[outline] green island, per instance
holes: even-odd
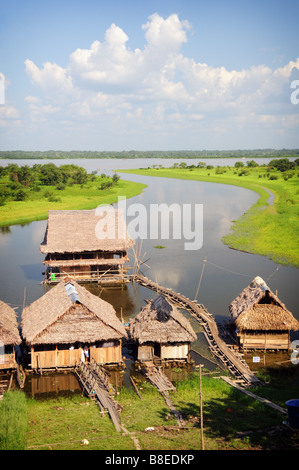
[[[140,194],[146,186],[140,183],[121,180],[117,174],[110,177],[103,173],[97,176],[96,171],[89,175],[85,169],[73,164],[58,166],[52,163],[36,164],[31,168],[27,165],[23,166],[12,164],[5,167],[0,167],[0,226],[23,224],[39,220],[48,219],[48,210],[82,210],[93,209],[102,204],[111,204],[117,202],[119,196],[129,198]]]
[[[168,169],[158,164],[146,169],[130,170],[117,170],[123,173],[131,173],[149,176],[155,176],[227,184],[239,186],[255,191],[260,196],[257,202],[238,220],[233,222],[231,232],[223,237],[223,242],[231,248],[265,256],[278,263],[299,267],[299,251],[298,247],[299,231],[299,219],[298,215],[299,201],[298,171],[299,158],[292,162],[285,158],[271,160],[267,165],[260,165],[251,159],[245,163],[240,160],[232,167],[227,166],[223,167],[210,165],[202,162],[188,166],[185,162],[177,163]],[[274,195],[274,201],[269,204],[269,193]]]

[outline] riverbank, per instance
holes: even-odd
[[[0,226],[23,224],[29,223],[33,221],[43,220],[48,219],[48,210],[83,210],[94,209],[101,204],[112,204],[118,201],[119,197],[131,198],[140,194],[147,185],[119,179],[113,187],[105,189],[99,189],[104,179],[99,176],[83,184],[74,184],[63,189],[57,189],[57,186],[50,185],[45,187],[42,187],[40,191],[28,190],[28,197],[24,200],[18,201],[14,200],[5,202],[7,203],[0,207]]]
[[[212,167],[208,165],[203,167],[171,168],[153,168],[134,170],[118,170],[118,172],[160,177],[183,179],[226,184],[240,186],[257,192],[260,196],[257,202],[238,220],[233,222],[230,233],[223,237],[222,241],[231,248],[265,256],[277,263],[299,267],[299,257],[298,242],[299,228],[298,209],[299,205],[298,190],[298,173],[292,170],[281,172],[274,168],[263,166],[250,168],[244,167]],[[274,200],[269,204],[269,190],[274,196]]]
[[[183,427],[179,427],[175,418],[168,408],[163,397],[151,384],[142,380],[136,382],[142,400],[132,388],[119,388],[116,399],[121,408],[121,423],[129,433],[117,433],[108,414],[101,416],[96,402],[83,397],[80,393],[50,397],[43,396],[32,398],[17,390],[6,394],[0,405],[0,436],[1,450],[23,449],[30,450],[87,450],[118,451],[127,450],[136,451],[136,441],[142,450],[167,450],[171,451],[184,450],[201,450],[202,446],[200,427],[200,379],[198,371],[194,371],[186,380],[175,382],[177,392],[169,392],[174,406],[183,416],[185,423]],[[202,370],[203,429],[204,444],[205,450],[298,450],[298,432],[281,426],[283,421],[287,421],[287,415],[283,415],[278,411],[240,392],[219,378],[219,373],[212,374]],[[296,391],[294,382],[296,367],[285,370],[284,381],[275,382],[275,374],[268,384],[254,391],[257,395],[266,397],[285,409],[285,402]]]

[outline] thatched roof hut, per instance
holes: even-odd
[[[83,345],[90,350],[90,357],[99,362],[106,363],[111,362],[118,363],[122,361],[121,342],[127,335],[125,328],[117,317],[113,306],[107,302],[92,294],[86,289],[75,282],[67,280],[58,284],[37,300],[23,310],[21,326],[24,338],[27,344],[31,346],[31,368],[44,367],[64,367],[76,364],[82,357]]]
[[[80,253],[86,251],[95,251],[100,250],[113,252],[118,251],[126,251],[133,246],[135,242],[128,235],[125,222],[121,212],[118,210],[110,210],[102,215],[96,210],[53,210],[49,211],[48,222],[44,239],[40,246],[41,253]]]
[[[0,301],[0,366],[0,370],[15,368],[17,367],[16,357],[15,356],[15,347],[21,343],[21,338],[19,333],[17,320],[15,310],[8,305],[2,301]]]
[[[189,348],[184,347],[197,339],[197,337],[190,323],[179,311],[179,310],[160,294],[157,298],[149,302],[133,320],[130,325],[130,332],[131,338],[139,344],[139,349],[144,345],[149,345],[158,344],[161,348],[158,355],[162,358],[172,359],[179,358],[186,358],[189,352]],[[148,348],[148,355],[147,359],[153,358],[154,346]],[[141,353],[138,359],[145,359],[145,355]],[[182,345],[182,351],[179,351],[179,345]],[[155,356],[157,351],[156,347]]]
[[[160,295],[156,299],[149,302],[133,320],[130,326],[130,333],[132,338],[141,344],[152,341],[160,343],[177,342],[191,342],[197,339],[196,335],[190,323],[178,310],[175,306],[170,304],[164,297]]]
[[[35,301],[30,305],[24,308],[22,315],[22,328],[23,336],[28,344],[52,344],[63,343],[103,341],[122,338],[127,336],[126,330],[118,318],[112,305],[96,296],[92,294],[86,289],[73,281],[65,283],[61,282],[51,289],[43,296]]]
[[[275,343],[277,348],[284,349],[284,345],[288,350],[289,339],[287,339],[289,335],[284,337],[281,333],[299,329],[299,322],[294,318],[292,314],[280,300],[271,290],[262,278],[257,275],[253,280],[239,295],[229,306],[230,312],[240,336],[245,340],[245,334],[248,336],[246,340],[248,348],[250,343],[248,339],[250,335],[252,340],[253,334],[258,335],[265,334],[271,331],[272,340],[267,339],[268,346],[275,348]],[[256,338],[253,342],[256,345]]]
[[[4,302],[0,300],[0,342],[4,345],[19,345],[21,342],[21,338],[19,333],[17,319],[15,310],[8,305]]]

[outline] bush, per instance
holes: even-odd
[[[57,197],[53,195],[52,194],[49,198],[48,196],[48,201],[51,202],[60,202],[61,200],[61,198],[59,197]]]
[[[280,171],[282,172],[295,168],[295,167],[297,164],[296,162],[298,159],[294,162],[290,162],[287,158],[279,158],[281,159],[271,160],[269,163],[269,167],[275,168]]]
[[[215,174],[224,174],[226,171],[226,169],[222,167],[217,167],[215,171]]]
[[[53,191],[46,190],[44,193],[44,197],[47,198],[52,197],[54,193],[53,192]]]
[[[258,167],[259,165],[258,163],[253,160],[249,160],[251,161],[247,161],[246,164],[248,167],[252,167],[252,168],[254,167]]]
[[[6,199],[5,195],[1,194],[3,195],[0,194],[0,206],[4,206],[6,203]]]
[[[13,195],[15,200],[18,201],[23,201],[27,198],[27,194],[26,193],[23,189],[20,189],[16,191]]]
[[[120,177],[119,175],[115,174],[114,173],[112,178],[113,184],[115,184],[119,181]]]
[[[247,169],[243,169],[243,170],[239,172],[238,176],[248,176],[246,175],[250,174],[249,170]]]

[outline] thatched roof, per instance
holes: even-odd
[[[190,342],[195,341],[197,337],[190,323],[178,310],[175,306],[171,304],[162,296],[158,296],[156,299],[149,302],[133,320],[130,326],[130,333],[132,338],[140,344],[148,342],[170,343],[185,342]]]
[[[98,341],[103,341],[116,340],[127,336],[127,334],[112,305],[96,296],[91,293],[86,289],[73,281],[67,283],[61,282],[54,287],[41,297],[23,310],[22,317],[22,328],[23,336],[28,344],[55,344],[80,342],[91,343]]]
[[[299,329],[299,322],[287,311],[277,305],[261,304],[257,304],[247,310],[242,312],[235,321],[237,327],[240,331],[245,330],[262,330],[273,331],[282,330],[287,331]]]
[[[8,305],[2,301],[0,301],[0,343],[7,345],[17,345],[21,343],[21,342],[15,310]]]
[[[285,306],[267,285],[263,279],[257,276],[253,280],[239,295],[230,305],[229,309],[232,317],[235,321],[237,327],[241,330],[245,329],[252,330],[295,330],[299,329],[299,323],[287,309]]]
[[[99,209],[91,210],[49,211],[48,222],[44,239],[40,246],[41,253],[64,253],[68,252],[73,253],[87,251],[95,251],[99,250],[108,251],[126,251],[136,243],[128,236],[125,222],[121,211],[117,210],[109,210],[101,214]]]

